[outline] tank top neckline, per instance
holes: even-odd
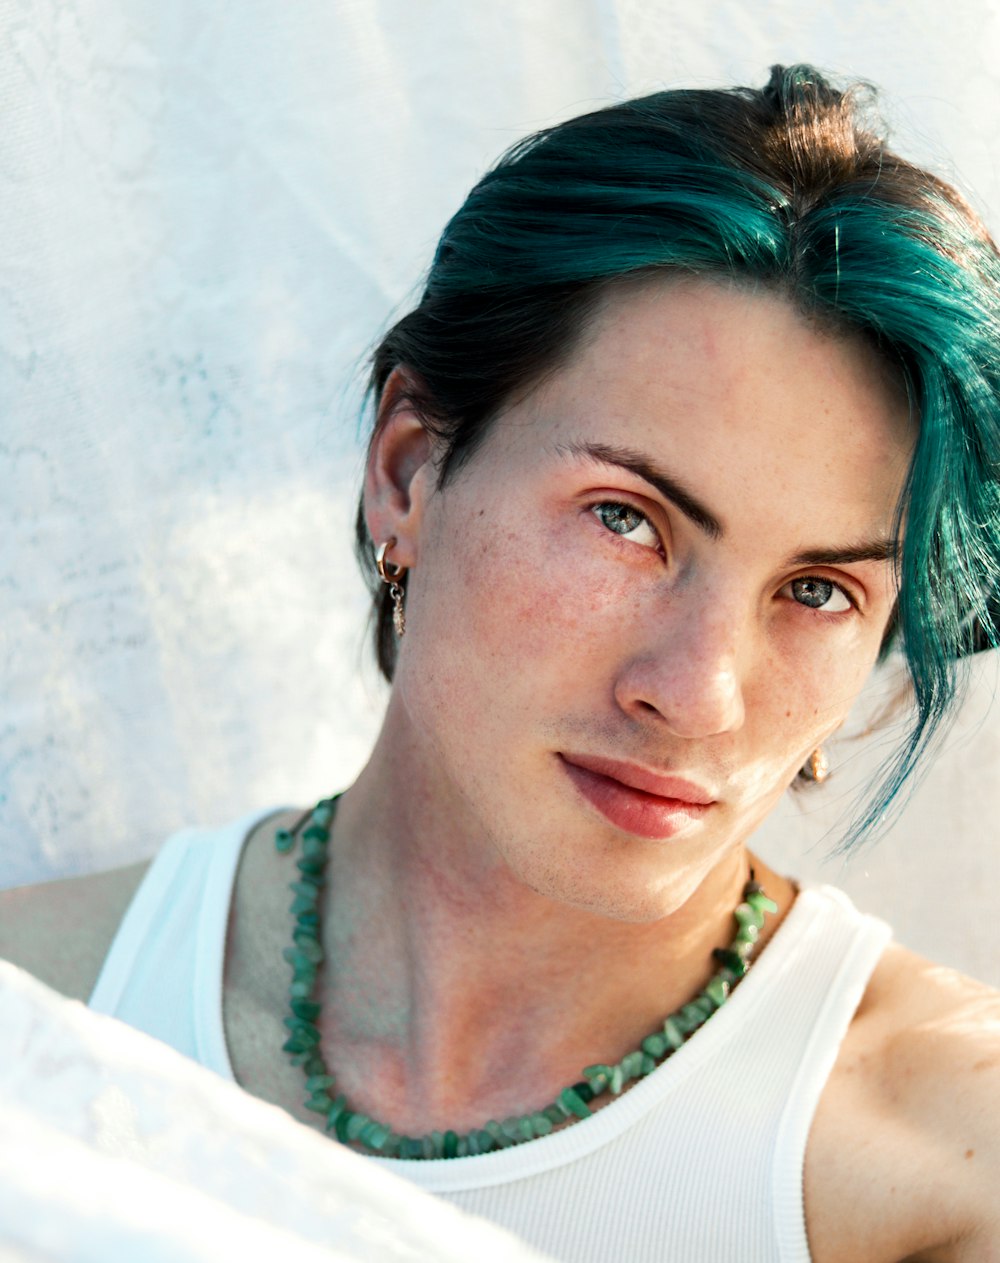
[[[849,899],[834,887],[802,886],[791,907],[748,973],[721,1007],[681,1048],[647,1076],[633,1083],[627,1091],[585,1119],[557,1132],[508,1149],[462,1158],[419,1160],[372,1157],[368,1160],[401,1172],[432,1192],[449,1192],[508,1182],[512,1178],[525,1178],[578,1159],[612,1141],[642,1119],[724,1044],[739,1035],[745,1015],[781,977],[799,942],[813,931],[835,903],[860,918]],[[221,921],[222,940],[212,954],[219,967],[218,986],[206,990],[219,996],[219,1004],[205,1007],[199,1024],[206,1047],[214,1052],[215,1069],[237,1083],[228,1048],[223,1010],[224,950],[236,872],[244,848],[252,832],[269,818],[289,809],[269,807],[233,823],[226,845],[213,847],[212,864],[217,866],[215,888],[217,897],[228,883],[227,910]]]

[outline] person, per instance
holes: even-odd
[[[1000,1246],[1000,998],[988,988],[916,957],[832,888],[798,886],[749,853],[746,840],[803,769],[822,779],[822,751],[880,658],[898,646],[912,678],[914,726],[854,825],[855,838],[886,817],[956,697],[962,659],[996,637],[991,615],[1000,561],[997,442],[1000,419],[1000,259],[987,231],[955,190],[894,154],[873,129],[863,89],[839,90],[809,66],[775,67],[765,89],[666,91],[577,117],[517,144],[476,186],[444,231],[419,304],[384,336],[373,359],[374,425],[358,522],[360,553],[375,592],[377,657],[392,690],[370,762],[342,796],[174,837],[151,866],[8,893],[0,906],[0,951],[59,988],[158,1035],[310,1124],[561,1259],[991,1260]]]

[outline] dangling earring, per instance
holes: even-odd
[[[826,781],[830,775],[829,761],[823,748],[819,746],[812,753],[801,769],[799,775],[805,780],[820,784]]]
[[[376,569],[382,582],[389,586],[393,607],[393,625],[397,637],[403,637],[405,630],[404,592],[399,582],[406,573],[406,568],[385,561],[387,552],[396,546],[397,541],[396,537],[391,537],[379,546],[375,558]]]

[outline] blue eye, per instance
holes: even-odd
[[[607,529],[620,536],[647,547],[658,549],[660,544],[659,536],[646,515],[628,504],[619,502],[602,502],[591,507],[592,511]]]
[[[825,612],[844,612],[852,608],[852,604],[840,587],[831,581],[815,577],[806,577],[793,580],[781,590],[790,592],[792,599],[805,606]]]

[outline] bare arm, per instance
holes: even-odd
[[[68,998],[88,1000],[112,940],[131,899],[147,869],[148,860],[141,863],[103,873],[13,889],[0,892],[0,957],[20,966]]]

